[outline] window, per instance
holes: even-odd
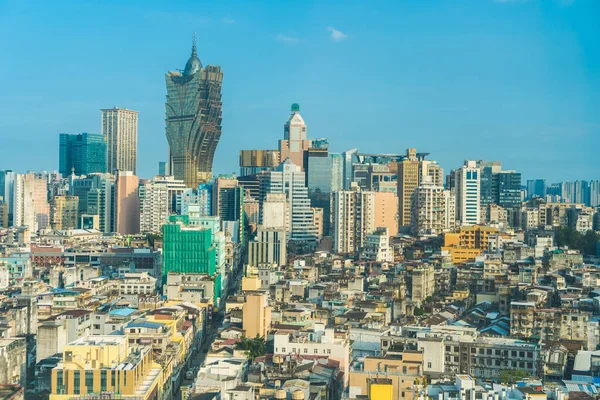
[[[450,352],[451,351],[451,347],[450,346],[446,346],[445,349],[445,351]]]
[[[100,324],[94,324],[93,327],[94,329],[98,329],[99,331],[100,327]]]
[[[80,379],[80,372],[79,370],[75,370],[74,373],[74,394],[80,394],[80,388],[81,384]]]
[[[304,348],[304,352],[305,354],[308,353],[308,349],[306,348]]]
[[[331,349],[327,349],[327,354],[331,354]]]
[[[103,392],[107,390],[107,371],[105,370],[101,370],[101,391],[103,391]]]
[[[286,348],[284,346],[282,349],[283,354],[284,353],[286,352]]]
[[[318,354],[318,349],[315,348],[314,350],[314,354]]]
[[[432,367],[432,363],[430,362],[428,362],[428,368],[431,369]]]
[[[86,371],[85,372],[85,385],[88,393],[94,392],[93,391],[93,387],[94,375],[93,371],[88,370]]]
[[[115,380],[116,376],[116,371],[112,370],[114,371],[111,371],[111,386],[114,391],[116,384]]]
[[[64,391],[63,371],[62,370],[58,370],[56,376],[56,383],[57,393],[60,394]]]

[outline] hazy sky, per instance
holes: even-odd
[[[190,53],[192,32],[197,31],[199,56],[204,64],[221,65],[224,71],[223,100],[223,133],[215,158],[215,173],[238,172],[238,150],[250,148],[276,148],[292,102],[299,102],[311,138],[329,137],[333,152],[357,147],[364,152],[401,153],[409,146],[430,154],[448,171],[468,159],[501,160],[505,168],[521,170],[524,179],[541,177],[551,181],[600,178],[600,22],[600,0],[536,0],[290,1],[58,1],[0,0],[0,169],[29,170],[58,169],[58,133],[100,132],[100,109],[118,106],[140,111],[138,162],[139,176],[150,177],[156,173],[158,161],[166,159],[167,147],[164,129],[165,72],[183,68]]]

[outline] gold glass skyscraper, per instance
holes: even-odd
[[[167,97],[166,104],[166,134],[169,145],[169,162],[170,174],[176,179],[183,180],[187,187],[196,187],[201,183],[208,182],[212,176],[212,167],[214,154],[221,135],[221,109],[222,105],[221,96],[221,90],[223,75],[220,67],[210,65],[203,67],[196,51],[196,43],[194,38],[191,55],[183,72],[177,71],[171,71],[166,74]]]

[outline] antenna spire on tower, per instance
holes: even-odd
[[[194,31],[192,41],[192,56],[197,56],[197,48],[196,50],[197,42],[197,38],[196,31]]]

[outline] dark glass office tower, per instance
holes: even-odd
[[[83,133],[81,134],[66,134],[62,133],[59,138],[59,172],[64,176],[68,176],[73,172],[77,175],[85,175],[96,172],[102,173],[106,172],[106,144],[104,136],[100,134]]]
[[[223,73],[220,67],[210,65],[203,67],[196,51],[196,41],[194,37],[191,55],[183,72],[177,71],[171,71],[166,74],[167,97],[166,104],[166,134],[169,145],[169,172],[176,179],[183,180],[187,187],[196,188],[198,184],[208,182],[212,176],[213,157],[222,132],[221,121],[221,110],[222,106],[221,92]]]
[[[497,174],[498,182],[498,198],[496,203],[500,206],[506,209],[518,208],[521,204],[521,173],[510,171],[503,171]]]

